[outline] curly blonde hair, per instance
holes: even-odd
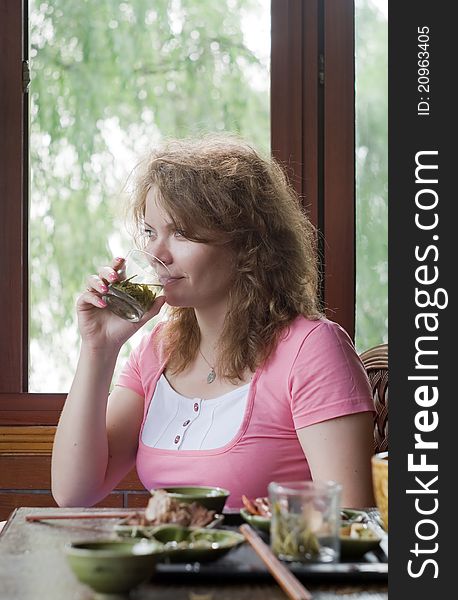
[[[167,140],[137,166],[131,209],[138,232],[142,227],[145,211],[146,196],[151,187],[155,186],[158,201],[178,228],[191,240],[211,244],[228,244],[235,254],[235,269],[223,331],[219,342],[216,368],[219,375],[232,381],[240,380],[247,367],[252,371],[265,362],[275,347],[281,332],[299,315],[314,319],[321,317],[318,300],[318,272],[315,230],[302,208],[299,199],[287,180],[281,167],[272,158],[264,159],[248,144],[234,136],[211,135],[196,139]],[[164,343],[169,367],[176,373],[183,371],[197,355],[200,343],[200,333],[193,308],[170,307],[170,317],[164,327],[161,339]]]

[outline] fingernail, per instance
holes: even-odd
[[[112,281],[116,281],[117,279],[117,275],[113,274],[109,274],[108,277],[108,279]]]
[[[107,305],[107,304],[103,299],[99,299],[98,301],[98,305],[101,307],[106,307]]]
[[[119,262],[123,262],[124,260],[124,258],[122,257],[116,257],[115,260]]]
[[[108,291],[108,287],[106,285],[102,285],[101,284],[100,289],[102,292],[106,292]]]

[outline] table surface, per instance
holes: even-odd
[[[82,512],[95,513],[110,512],[110,509],[77,509],[29,508],[23,507],[13,512],[0,535],[0,598],[10,600],[35,600],[40,597],[49,600],[91,600],[94,596],[92,591],[76,579],[66,561],[63,551],[64,545],[70,541],[111,537],[116,519],[96,519],[73,521],[62,520],[43,522],[27,522],[24,517],[33,514]],[[156,578],[136,588],[129,597],[133,600],[162,599],[167,600],[283,600],[287,597],[269,574],[265,578],[252,580],[196,581],[189,577],[182,583],[173,576]],[[312,582],[302,581],[312,594],[314,600],[388,600],[387,582]]]

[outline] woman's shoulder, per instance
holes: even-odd
[[[359,358],[356,352],[353,342],[348,334],[339,324],[324,317],[314,319],[298,316],[290,325],[284,336],[280,339],[274,354],[275,361],[285,364],[295,364],[304,362],[309,365],[314,362],[327,365],[338,364],[349,360],[359,362]]]
[[[301,315],[297,317],[288,327],[280,342],[293,345],[296,343],[301,343],[309,339],[315,342],[319,339],[344,339],[351,342],[350,338],[347,333],[339,324],[324,317],[319,317],[312,319]]]
[[[335,345],[338,338],[346,338],[351,342],[344,330],[337,324],[323,317],[319,317],[315,319],[302,316],[298,316],[287,326],[278,341],[275,349],[269,359],[268,363],[269,369],[279,366],[283,369],[294,364],[299,355],[306,356],[307,360],[321,351],[322,347]]]
[[[300,317],[292,324],[289,336],[285,341],[279,354],[285,360],[289,356],[288,360],[293,366],[295,370],[310,373],[314,372],[331,373],[335,375],[340,371],[353,374],[357,373],[366,378],[365,370],[352,340],[344,328],[337,323],[326,318],[312,320]]]
[[[310,386],[309,391],[318,387],[326,390],[329,383],[333,394],[343,392],[348,382],[348,389],[354,389],[362,396],[367,397],[367,378],[365,371],[351,339],[344,329],[337,323],[326,318],[309,319],[300,315],[292,322],[278,344],[265,366],[263,376],[277,382],[284,381],[289,395],[292,391],[296,394],[306,386]]]

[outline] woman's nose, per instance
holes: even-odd
[[[158,240],[150,240],[146,247],[146,251],[150,253],[156,257],[168,267],[173,261],[173,259],[171,254],[165,243]]]

